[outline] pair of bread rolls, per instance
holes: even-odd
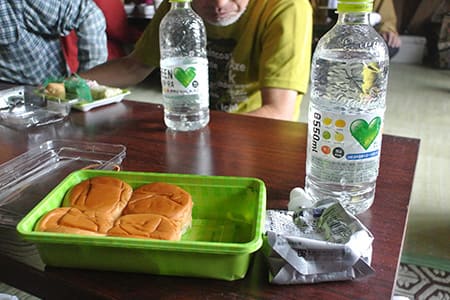
[[[132,186],[117,178],[105,176],[98,176],[81,182],[68,191],[63,202],[63,207],[54,209],[43,216],[36,226],[36,231],[72,233],[102,236],[113,236],[147,238],[169,240],[179,240],[186,229],[190,226],[192,219],[192,198],[190,194],[176,185],[160,182],[146,184],[133,191]]]
[[[108,231],[108,235],[115,236],[132,237],[144,237],[157,239],[174,240],[179,240],[186,229],[191,225],[193,204],[191,195],[187,192],[176,185],[161,182],[157,182],[144,185],[134,190],[131,197],[123,211],[121,216],[117,219],[113,227]]]

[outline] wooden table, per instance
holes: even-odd
[[[336,282],[306,285],[278,286],[269,284],[267,267],[261,254],[257,252],[244,279],[230,282],[219,280],[56,268],[44,266],[33,246],[20,241],[13,229],[0,227],[0,280],[46,299],[295,299],[390,299],[393,291],[402,246],[410,196],[419,144],[419,140],[386,135],[383,141],[380,172],[375,202],[371,209],[359,217],[375,236],[372,267],[377,273],[358,281]],[[66,121],[33,129],[18,131],[0,126],[0,164],[49,139],[68,139],[122,144],[127,147],[127,155],[122,165],[124,170],[257,177],[265,182],[267,189],[267,208],[286,208],[291,188],[304,186],[305,166],[306,124],[236,115],[212,111],[209,126],[201,131],[186,133],[174,133],[167,131],[163,123],[163,114],[161,105],[125,101],[88,112],[72,112]]]

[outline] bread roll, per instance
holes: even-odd
[[[83,212],[77,208],[69,207],[61,207],[52,210],[44,215],[37,224],[35,229],[36,231],[53,232],[67,233],[89,235],[104,236],[109,229],[114,225],[109,218],[105,218],[102,214],[99,215],[94,212]]]
[[[124,215],[131,214],[138,214],[149,213],[162,215],[178,223],[182,231],[191,225],[192,217],[192,210],[193,204],[191,195],[181,188],[173,184],[158,182],[142,185],[134,191],[128,203],[123,212]]]
[[[46,86],[45,90],[45,94],[50,96],[55,97],[59,99],[64,99],[66,98],[66,94],[65,87],[64,83],[50,83]]]
[[[179,240],[181,237],[181,233],[177,224],[171,220],[161,215],[151,214],[131,214],[129,215],[124,215],[117,219],[114,225],[107,233],[108,236],[130,237],[141,238],[147,238],[165,240]]]
[[[105,176],[98,176],[83,181],[73,187],[66,195],[62,206],[69,206],[77,208],[83,211],[94,211],[98,214],[103,214],[108,217],[113,221],[121,215],[122,211],[127,204],[133,191],[131,186],[125,182],[117,178]]]

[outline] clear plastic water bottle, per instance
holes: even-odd
[[[311,98],[308,115],[308,135],[305,190],[314,201],[329,198],[337,199],[354,215],[365,211],[372,205],[375,193],[376,181],[378,174],[389,63],[388,51],[385,41],[369,24],[369,14],[372,10],[373,0],[338,0],[338,20],[335,26],[320,39],[316,47],[312,61],[311,86]]]
[[[164,120],[167,127],[177,131],[188,131],[200,129],[209,123],[209,97],[208,64],[206,46],[206,32],[203,20],[191,9],[190,0],[171,0],[171,8],[160,23],[160,53],[161,57],[160,64],[164,111]]]

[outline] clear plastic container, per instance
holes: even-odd
[[[69,115],[73,103],[77,101],[52,100],[48,100],[43,96],[36,93],[36,87],[30,86],[20,86],[0,91],[0,124],[15,129],[21,129],[49,124],[61,121]]]
[[[126,149],[124,145],[63,140],[50,140],[22,154],[7,162],[0,165],[0,225],[14,226],[65,177],[72,172],[81,169],[91,168],[107,170],[116,169],[126,156]]]

